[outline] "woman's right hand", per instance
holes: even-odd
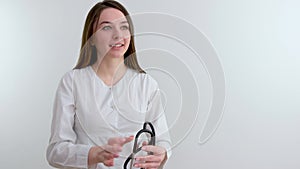
[[[123,145],[133,140],[134,138],[134,136],[131,136],[127,137],[119,137],[111,138],[108,140],[108,144],[107,144],[103,146],[95,146],[90,149],[88,156],[88,165],[90,166],[98,163],[102,163],[107,166],[113,166],[114,164],[114,158],[120,157],[119,156],[119,154],[122,150]]]

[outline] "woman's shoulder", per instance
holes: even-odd
[[[149,74],[147,72],[143,73],[137,71],[132,69],[129,69],[129,70],[131,73],[132,74],[131,79],[133,81],[136,83],[138,83],[143,86],[148,87],[152,87],[157,88],[158,86],[158,84],[156,80]]]
[[[74,80],[74,76],[76,75],[80,75],[81,74],[85,75],[89,73],[89,66],[84,68],[78,69],[72,69],[64,73],[62,77],[61,76],[61,81],[64,82],[72,82]]]

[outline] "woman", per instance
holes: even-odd
[[[151,122],[156,130],[156,146],[143,144],[142,150],[154,154],[150,155],[137,156],[133,163],[134,167],[141,168],[161,168],[170,155],[170,140],[166,121],[163,108],[161,103],[160,94],[156,81],[143,71],[138,64],[135,52],[132,21],[126,9],[118,2],[111,0],[105,0],[96,4],[90,11],[87,16],[83,32],[80,56],[77,64],[74,69],[64,75],[59,84],[56,95],[53,112],[53,116],[51,130],[51,136],[47,150],[47,159],[50,165],[59,168],[95,168],[102,169],[110,167],[121,168],[127,156],[131,153],[133,144],[134,135],[142,126],[145,121]]]

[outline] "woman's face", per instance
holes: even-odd
[[[105,57],[124,59],[124,57],[123,57],[129,46],[130,40],[130,35],[129,24],[126,18],[122,12],[116,9],[112,8],[108,8],[103,10],[99,18],[98,25],[95,25],[96,32],[94,34],[92,38],[92,44],[94,44],[95,45],[97,50],[98,56]]]

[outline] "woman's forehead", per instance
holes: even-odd
[[[124,15],[120,10],[113,8],[107,8],[103,10],[100,15],[99,19],[99,23],[104,22],[102,21],[115,22],[122,22],[127,21],[126,17]]]

